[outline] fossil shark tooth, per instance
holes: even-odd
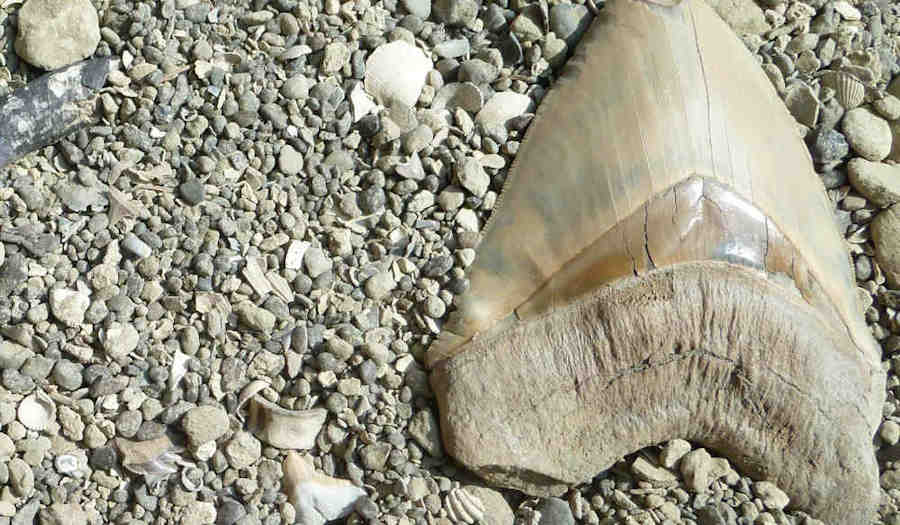
[[[868,523],[877,506],[880,486],[871,438],[879,425],[885,380],[879,350],[859,312],[848,255],[831,217],[831,207],[793,120],[759,66],[735,35],[702,0],[675,2],[609,0],[540,107],[525,138],[469,273],[470,287],[425,357],[438,403],[444,447],[455,458],[488,481],[536,495],[560,495],[568,485],[584,482],[630,452],[674,438],[690,439],[725,455],[748,475],[774,481],[791,495],[791,504],[829,523]]]

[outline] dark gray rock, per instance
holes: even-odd
[[[546,498],[540,502],[536,509],[541,513],[539,525],[575,525],[575,520],[568,503],[558,498]]]

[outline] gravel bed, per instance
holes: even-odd
[[[478,232],[492,211],[531,116],[593,16],[583,1],[430,0],[160,0],[79,0],[66,18],[81,29],[70,62],[91,56],[119,60],[99,98],[97,122],[0,170],[0,525],[157,524],[277,525],[281,523],[486,524],[816,524],[801,512],[785,511],[789,498],[775,485],[743,476],[715,453],[678,440],[641,450],[562,498],[537,499],[484,486],[444,455],[423,357],[457,295],[467,289],[465,270],[477,255]],[[900,524],[900,377],[900,117],[900,6],[885,0],[734,1],[717,6],[753,53],[795,117],[835,207],[835,219],[848,239],[867,321],[883,347],[889,387],[878,445],[883,495],[878,524]],[[0,0],[0,99],[43,73],[21,57],[57,59],[38,19],[31,48],[15,45],[25,8],[19,0]],[[848,75],[863,88],[859,99],[838,83]],[[514,117],[503,127],[490,114]]]

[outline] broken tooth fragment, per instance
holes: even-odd
[[[880,492],[872,439],[880,421],[885,377],[880,366],[880,352],[856,306],[855,283],[843,242],[831,219],[831,206],[790,116],[761,69],[736,36],[702,0],[686,0],[670,6],[657,2],[610,0],[535,115],[469,272],[470,286],[426,356],[441,415],[441,431],[446,451],[488,481],[536,495],[559,495],[570,485],[586,481],[630,452],[675,438],[690,439],[725,455],[748,475],[778,483],[791,497],[791,505],[829,523],[862,524],[873,518]]]

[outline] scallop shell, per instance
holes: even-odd
[[[865,95],[865,87],[863,83],[851,74],[840,72],[837,76],[835,89],[838,102],[847,110],[853,109],[862,103]]]
[[[25,397],[20,403],[17,412],[19,422],[27,428],[31,430],[40,431],[45,430],[55,418],[56,410],[54,402],[47,395],[40,391]]]
[[[449,516],[454,522],[459,523],[474,524],[483,520],[485,509],[483,502],[479,498],[460,488],[454,488],[447,494],[445,506]]]

